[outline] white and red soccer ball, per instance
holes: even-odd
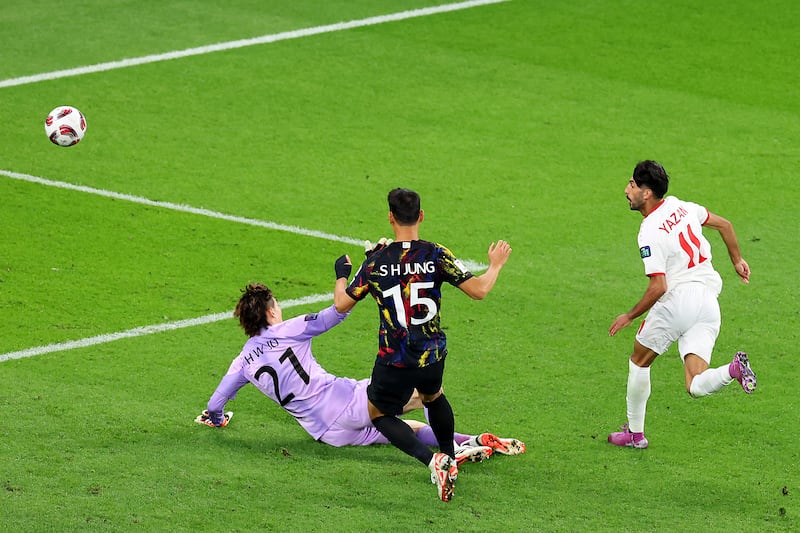
[[[71,106],[58,106],[50,112],[45,120],[45,131],[51,142],[60,146],[71,146],[77,144],[84,137],[87,126],[85,118],[79,110]]]

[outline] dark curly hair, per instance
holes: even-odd
[[[250,283],[242,291],[242,295],[239,300],[234,311],[233,315],[239,318],[239,323],[249,337],[253,337],[259,334],[261,330],[268,327],[267,316],[267,310],[275,306],[275,301],[272,293],[270,289],[261,283]]]
[[[669,181],[669,177],[662,165],[655,161],[651,160],[639,161],[633,172],[633,179],[637,186],[649,188],[657,198],[663,198],[668,189]]]

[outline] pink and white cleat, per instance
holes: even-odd
[[[623,431],[610,433],[608,437],[608,442],[617,446],[630,447],[640,449],[644,449],[648,447],[649,443],[643,433],[634,433],[629,431],[627,423],[620,427]]]
[[[757,384],[757,380],[756,376],[750,367],[749,359],[746,353],[740,351],[735,354],[733,359],[729,366],[729,373],[733,379],[737,380],[742,387],[745,393],[752,394],[756,388]]]

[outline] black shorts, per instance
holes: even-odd
[[[436,363],[423,367],[406,368],[375,364],[370,383],[367,389],[367,396],[369,400],[378,410],[387,415],[400,415],[416,388],[420,393],[432,395],[441,390],[444,368],[444,359]]]

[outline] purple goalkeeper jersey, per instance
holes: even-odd
[[[314,439],[318,439],[336,420],[350,402],[353,395],[355,381],[349,378],[341,378],[330,374],[319,365],[311,351],[312,338],[343,322],[347,315],[336,311],[335,306],[331,306],[319,312],[296,317],[271,326],[248,340],[240,353],[233,361],[208,403],[208,411],[215,423],[220,421],[227,401],[234,398],[239,389],[249,382],[291,414]]]

